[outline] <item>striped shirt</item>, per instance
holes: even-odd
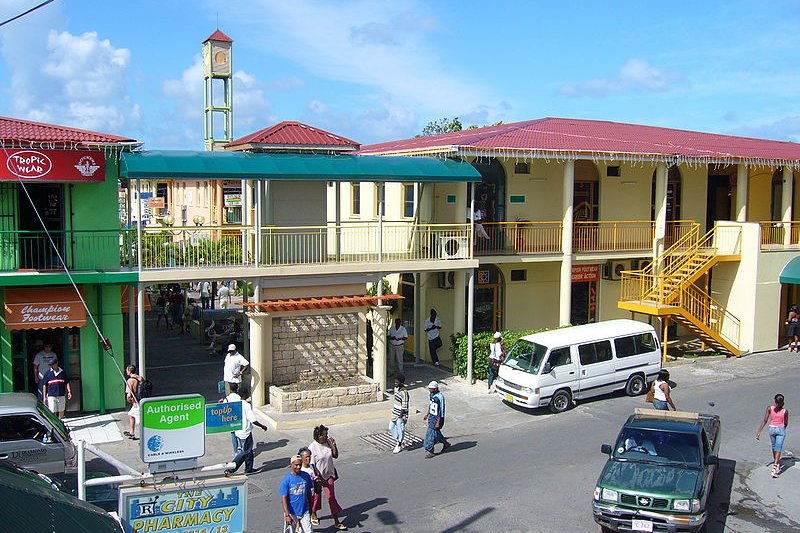
[[[395,390],[394,397],[394,401],[392,409],[392,415],[395,420],[398,418],[407,418],[409,413],[409,392],[403,388],[399,388]]]

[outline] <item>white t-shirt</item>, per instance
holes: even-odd
[[[490,345],[490,359],[501,360],[503,352],[502,347],[502,342],[492,342]]]
[[[242,401],[242,429],[234,432],[235,436],[240,439],[246,439],[252,432],[253,423],[256,419],[253,409],[248,401]]]
[[[438,316],[433,322],[430,321],[430,317],[426,318],[423,329],[426,330],[428,340],[432,340],[440,336],[440,329],[442,324]],[[429,330],[432,326],[436,326],[436,327]]]
[[[38,352],[35,356],[33,363],[36,366],[38,366],[38,377],[41,379],[44,375],[50,368],[48,362],[49,358],[57,358],[55,352],[46,352],[42,350]]]
[[[224,375],[223,377],[224,381],[231,383],[241,383],[241,377],[240,373],[242,368],[248,366],[249,363],[240,353],[236,352],[233,354],[227,353],[224,362]]]
[[[664,391],[660,386],[666,382],[657,379],[653,384],[654,390],[654,399],[662,401],[667,401],[666,397],[666,393]]]
[[[320,444],[319,442],[314,441],[308,446],[312,454],[312,462],[316,467],[319,472],[322,479],[326,480],[335,476],[335,470],[331,448],[327,445]]]
[[[201,288],[200,292],[202,297],[208,297],[210,293],[210,283],[206,281],[201,284]]]
[[[398,329],[394,327],[390,328],[388,333],[389,337],[395,337],[398,339],[391,339],[391,344],[395,346],[399,346],[405,344],[405,339],[409,336],[405,327],[401,325]]]

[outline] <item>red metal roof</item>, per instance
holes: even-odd
[[[211,40],[215,41],[228,42],[232,43],[234,41],[230,37],[218,29],[214,33],[202,42],[204,43]]]
[[[361,144],[351,140],[309,125],[294,121],[284,121],[232,141],[225,146],[228,148],[245,145],[263,145],[289,147],[317,147],[341,150],[357,150]]]
[[[403,296],[394,294],[387,294],[380,297],[367,295],[321,297],[297,298],[268,300],[261,302],[250,302],[242,304],[250,311],[259,312],[293,311],[323,309],[331,309],[361,307],[377,305],[378,301],[396,300],[403,299]]]
[[[0,117],[0,141],[4,144],[12,144],[22,142],[66,144],[72,144],[123,143],[136,143],[135,139],[63,126],[41,123],[5,117]]]
[[[709,160],[751,160],[755,163],[782,160],[800,161],[800,144],[789,142],[750,138],[606,121],[553,118],[535,120],[492,126],[438,135],[413,138],[365,146],[358,152],[364,154],[391,154],[420,152],[435,153],[505,152],[510,155],[514,152],[540,152],[544,154],[585,154],[621,156],[627,155]]]

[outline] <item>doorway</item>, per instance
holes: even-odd
[[[18,196],[18,209],[20,268],[44,270],[62,269],[57,255],[42,227],[42,222],[49,233],[58,252],[64,257],[64,211],[64,187],[60,184],[25,184],[25,190],[20,190]]]
[[[706,227],[706,231],[710,231],[717,220],[731,220],[732,209],[731,205],[732,197],[731,175],[709,175],[706,214],[707,212]]]
[[[571,304],[571,309],[570,324],[575,325],[597,322],[597,282],[592,281],[586,282],[573,282],[571,286],[572,299]]]
[[[476,274],[473,331],[478,332],[489,332],[500,331],[503,326],[502,316],[503,300],[503,282],[499,269],[492,265],[480,266]]]
[[[51,345],[60,365],[66,372],[70,379],[73,399],[68,404],[67,411],[81,410],[80,327],[68,327],[66,328],[53,328],[30,330],[11,330],[13,381],[13,391],[36,393],[36,385],[33,372],[33,364],[35,356],[47,344]]]
[[[504,234],[497,222],[504,222],[506,218],[505,192],[506,188],[506,173],[501,163],[495,157],[487,160],[479,159],[472,164],[478,170],[482,177],[482,181],[475,184],[475,209],[481,211],[483,215],[482,221],[484,230],[488,233],[489,239],[476,239],[476,251],[486,252],[503,250],[504,246],[503,238]]]

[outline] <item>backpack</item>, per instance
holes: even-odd
[[[137,402],[145,398],[151,397],[153,392],[153,387],[152,383],[149,379],[145,378],[141,378],[137,380],[137,387],[135,393],[136,398]]]

